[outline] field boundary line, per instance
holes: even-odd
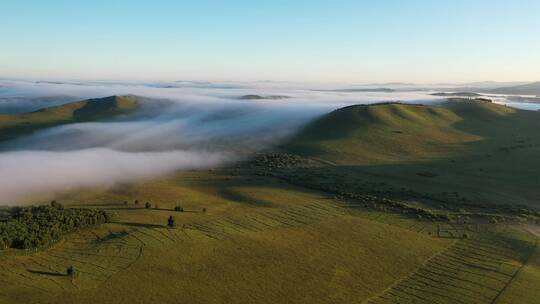
[[[374,295],[363,300],[360,304],[366,304],[373,300],[378,298],[382,296],[396,287],[401,283],[415,274],[422,268],[426,266],[430,261],[438,257],[454,247],[461,241],[459,239],[448,246],[444,248],[423,262],[416,268],[411,272],[403,277],[396,280],[389,286],[383,290]]]
[[[502,294],[504,293],[508,286],[510,286],[514,279],[518,276],[521,271],[528,263],[534,254],[538,249],[538,245],[539,239],[538,234],[535,233],[531,231],[528,232],[530,232],[534,235],[536,236],[535,244],[531,251],[530,252],[527,258],[506,284],[503,288],[492,301],[491,304],[495,304],[499,299]]]

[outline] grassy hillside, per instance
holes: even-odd
[[[28,113],[14,114],[0,114],[0,140],[4,140],[16,137],[22,134],[34,131],[43,128],[69,123],[91,121],[110,118],[116,115],[128,113],[139,106],[134,96],[111,96],[109,97],[94,99],[90,99],[42,109]]]
[[[384,184],[383,189],[394,191],[408,189],[424,193],[455,193],[470,200],[485,203],[524,204],[538,206],[538,192],[540,181],[537,177],[537,170],[540,166],[540,134],[537,130],[540,126],[540,113],[514,109],[484,101],[460,99],[451,99],[448,103],[437,107],[417,105],[391,104],[346,107],[333,112],[312,123],[281,148],[286,151],[306,157],[319,159],[326,165],[326,172],[333,172],[346,175],[337,181],[347,183],[356,189],[360,184],[373,183]]]
[[[477,136],[460,131],[452,126],[463,119],[446,108],[435,108],[419,105],[383,104],[367,106],[351,106],[337,110],[321,118],[308,126],[296,137],[291,140],[285,147],[289,151],[305,156],[319,158],[340,164],[362,164],[387,163],[447,156],[450,152],[442,146],[471,142],[479,139]]]

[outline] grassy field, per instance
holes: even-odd
[[[376,294],[397,279],[412,271],[426,259],[450,245],[453,241],[435,238],[399,227],[356,216],[340,202],[330,198],[325,194],[285,185],[278,181],[259,181],[259,185],[245,183],[251,176],[239,176],[225,180],[214,172],[185,173],[156,183],[155,187],[176,182],[178,189],[202,187],[192,192],[180,191],[185,212],[175,212],[170,210],[174,205],[159,200],[159,209],[146,209],[133,203],[134,197],[129,197],[131,204],[112,203],[102,207],[118,214],[113,223],[103,225],[98,229],[78,233],[46,251],[4,260],[3,269],[8,269],[1,280],[14,283],[4,290],[5,299],[57,303],[83,303],[87,302],[122,303],[145,301],[173,302],[177,299],[192,303],[224,302],[242,303],[255,300],[262,303],[283,302],[302,303],[307,300],[317,303],[326,303],[330,300],[346,302]],[[222,188],[239,183],[247,187],[230,187],[243,198],[237,201],[222,193]],[[72,264],[81,274],[73,279],[63,275],[63,270]],[[178,228],[170,229],[165,226],[168,215],[176,216]],[[149,181],[139,192],[140,198],[155,190]],[[199,204],[198,190],[207,193],[208,205]],[[264,197],[268,205],[264,207],[248,202],[257,201]],[[201,212],[201,206],[207,206],[207,212]],[[133,293],[129,290],[140,290],[145,292]],[[16,298],[25,294],[28,298]],[[66,195],[65,203],[71,202]]]
[[[406,215],[363,207],[349,199],[336,199],[331,195],[290,185],[272,177],[254,177],[251,170],[233,173],[226,170],[181,173],[165,178],[106,191],[67,194],[62,198],[64,203],[103,208],[117,214],[113,222],[74,234],[47,250],[25,254],[6,252],[0,264],[3,271],[0,278],[6,287],[2,293],[3,301],[22,301],[32,303],[119,303],[142,302],[235,303],[255,302],[324,303],[362,302],[371,303],[457,303],[490,303],[498,294],[501,302],[506,297],[523,294],[513,289],[526,289],[536,270],[531,257],[535,238],[520,226],[504,224],[456,223],[414,219]],[[74,278],[64,275],[65,269],[73,264],[79,274]],[[176,216],[177,228],[167,228],[166,220],[171,215]],[[146,200],[159,205],[159,209],[145,209],[143,204]],[[161,199],[154,194],[161,189],[169,189]],[[183,205],[185,212],[172,211],[175,205]],[[135,187],[139,191],[132,194],[129,187]],[[230,188],[234,195],[222,190]]]
[[[134,110],[139,106],[134,96],[112,96],[104,98],[84,100],[53,107],[46,108],[28,113],[14,114],[0,114],[0,140],[4,140],[9,139],[44,128],[64,124],[77,122],[92,121],[110,118],[116,115],[125,114]]]
[[[0,303],[386,303],[538,303],[540,278],[537,216],[534,212],[537,180],[534,174],[540,138],[534,131],[539,117],[538,113],[520,111],[488,103],[459,100],[437,107],[393,104],[349,107],[336,111],[316,121],[274,152],[231,167],[214,170],[177,172],[168,176],[102,189],[83,189],[54,197],[68,207],[92,207],[104,209],[114,215],[111,222],[71,234],[49,248],[37,251],[0,250]],[[167,227],[167,220],[172,215],[176,220],[176,227]],[[532,209],[513,208],[517,203],[527,203]],[[70,265],[77,271],[74,276],[65,274]]]

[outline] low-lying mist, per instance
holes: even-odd
[[[184,169],[212,168],[246,158],[255,153],[278,144],[311,120],[323,114],[346,105],[394,100],[418,103],[436,102],[440,100],[426,92],[342,92],[300,85],[269,83],[193,83],[189,82],[159,83],[42,83],[18,81],[2,81],[0,85],[0,113],[32,111],[41,108],[81,99],[130,94],[138,96],[142,106],[137,112],[107,121],[69,124],[45,129],[13,140],[0,143],[0,204],[13,204],[42,192],[52,193],[94,186],[112,186],[117,183],[134,181],[142,178],[156,176]],[[266,96],[287,96],[291,98],[279,99],[240,100],[241,96],[251,94]]]

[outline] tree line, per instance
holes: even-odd
[[[101,224],[110,221],[110,216],[107,212],[103,210],[84,208],[65,208],[60,204],[53,201],[50,206],[24,207],[16,207],[11,209],[9,215],[0,221],[0,249],[8,248],[27,249],[32,249],[47,246],[61,239],[64,235],[82,228]]]

